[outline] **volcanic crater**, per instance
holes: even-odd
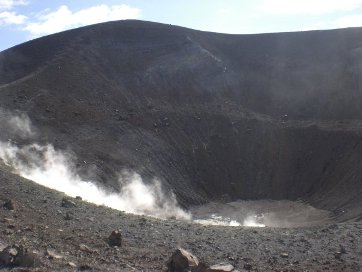
[[[99,186],[114,192],[119,190],[118,173],[125,170],[137,173],[145,184],[151,184],[156,177],[166,194],[173,194],[182,208],[192,213],[198,224],[171,219],[162,220],[125,214],[116,219],[118,212],[86,203],[78,203],[79,222],[86,221],[90,231],[94,228],[109,231],[118,224],[125,231],[124,235],[132,249],[123,249],[114,254],[129,263],[118,263],[124,271],[160,271],[172,247],[184,246],[209,261],[232,261],[236,267],[261,271],[302,271],[306,270],[357,271],[362,267],[357,255],[361,254],[362,184],[362,28],[301,32],[246,35],[232,35],[197,31],[180,27],[149,22],[127,20],[84,27],[33,40],[0,52],[0,108],[10,112],[27,115],[37,131],[36,137],[28,138],[4,129],[0,133],[0,140],[15,143],[19,147],[35,142],[41,145],[50,143],[58,150],[70,150],[74,154],[77,173],[85,179],[91,179]],[[8,196],[25,203],[30,201],[39,210],[50,213],[52,205],[43,208],[37,198],[50,194],[49,199],[59,199],[58,193],[49,191],[17,176],[6,166],[1,166],[2,199]],[[116,263],[108,250],[103,264],[98,257],[73,254],[76,260],[94,260],[93,269],[116,271]],[[289,248],[294,259],[273,261],[273,255]],[[72,221],[61,228],[71,236],[76,233],[80,225]],[[62,226],[55,217],[39,219],[40,225]],[[22,236],[15,233],[2,238],[4,243],[20,242]],[[13,219],[20,224],[37,224],[23,214]],[[43,248],[59,234],[30,245]],[[244,228],[245,220],[252,220],[251,226],[267,226],[271,228]],[[60,269],[64,266],[46,260],[44,266]],[[59,240],[52,245],[60,251],[68,247]],[[346,257],[336,257],[340,246],[347,249]],[[106,245],[98,245],[94,236],[89,243],[103,251]],[[172,238],[160,245],[165,229]],[[147,244],[157,245],[161,252],[154,252]],[[87,222],[91,213],[97,215],[95,222]],[[225,222],[236,227],[211,226]],[[301,237],[308,240],[309,245],[300,245]],[[143,242],[135,242],[141,236],[147,236]],[[267,244],[270,250],[255,244]],[[54,200],[54,209],[57,210],[58,200]],[[35,189],[37,197],[30,197]]]

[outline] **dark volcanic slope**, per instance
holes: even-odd
[[[361,143],[362,121],[362,28],[325,31],[253,35],[229,35],[201,32],[173,26],[137,21],[123,21],[102,24],[60,33],[26,43],[4,51],[0,55],[0,107],[27,112],[44,137],[40,142],[48,141],[63,149],[70,147],[77,155],[80,161],[84,160],[95,169],[99,180],[111,186],[117,172],[123,168],[134,169],[145,178],[159,177],[168,188],[174,190],[182,204],[188,205],[214,200],[255,199],[303,199],[318,207],[333,211],[339,220],[361,220],[362,192],[362,147]]]

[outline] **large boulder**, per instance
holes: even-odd
[[[167,263],[167,271],[170,272],[182,272],[195,271],[199,264],[199,262],[198,258],[193,255],[189,252],[181,248],[178,248],[173,254]]]
[[[122,237],[121,230],[114,230],[110,235],[108,238],[108,244],[111,246],[116,246],[120,247],[122,244]]]
[[[39,266],[40,262],[39,256],[33,252],[30,251],[21,246],[13,245],[15,246],[9,246],[4,249],[0,252],[0,264],[6,266],[32,267],[36,267]]]
[[[35,267],[39,266],[40,262],[39,255],[26,249],[22,247],[20,247],[18,253],[15,258],[14,260],[14,264],[15,266],[26,267]]]

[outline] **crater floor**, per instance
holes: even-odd
[[[237,201],[229,203],[209,203],[205,205],[194,207],[190,210],[195,221],[206,225],[211,224],[218,225],[264,227],[279,227],[283,228],[294,227],[302,227],[329,224],[333,223],[333,214],[328,211],[317,209],[307,204],[301,202],[285,200],[257,200],[253,201]]]
[[[90,268],[94,271],[162,271],[166,268],[166,262],[177,247],[182,247],[190,251],[203,260],[211,264],[226,262],[233,264],[239,271],[244,271],[247,263],[251,265],[252,271],[361,271],[362,267],[361,255],[362,251],[362,223],[342,223],[294,228],[274,228],[207,226],[195,223],[172,220],[162,220],[141,216],[137,216],[86,203],[76,199],[71,200],[77,205],[71,208],[61,207],[63,194],[48,189],[10,173],[9,169],[2,165],[0,169],[0,200],[12,199],[17,207],[13,212],[0,207],[0,247],[17,244],[36,251],[41,261],[40,268],[31,268],[26,271],[66,271],[76,269],[68,265],[72,261],[79,269]],[[110,247],[107,243],[108,236],[114,229],[122,229],[123,243],[119,248]],[[49,258],[46,250],[52,250],[63,257],[57,259]],[[3,271],[24,271],[20,269],[4,268]],[[71,214],[71,219],[66,219],[67,213]]]

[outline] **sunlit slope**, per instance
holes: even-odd
[[[27,112],[31,120],[42,133],[41,143],[50,142],[57,148],[72,149],[79,159],[79,166],[85,176],[90,167],[96,172],[99,181],[109,186],[117,187],[111,181],[121,169],[134,169],[146,180],[156,176],[161,179],[166,188],[173,190],[182,204],[187,205],[213,200],[260,199],[302,199],[322,208],[333,210],[340,219],[358,219],[361,215],[361,171],[359,164],[362,158],[361,135],[361,116],[362,30],[358,28],[328,31],[251,35],[230,35],[201,32],[173,26],[137,21],[121,21],[86,27],[38,39],[0,53],[0,107]]]

